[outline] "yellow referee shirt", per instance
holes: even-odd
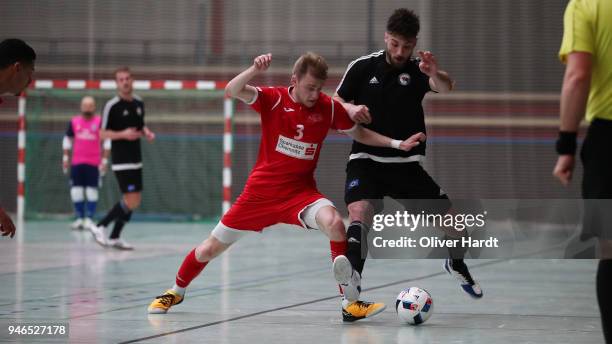
[[[564,15],[564,33],[559,55],[560,60],[565,64],[568,54],[575,52],[586,52],[591,54],[593,65],[590,90],[586,112],[586,120],[590,122],[596,118],[612,120],[612,0],[570,0]]]

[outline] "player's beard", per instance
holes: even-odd
[[[94,113],[89,111],[84,111],[86,112],[82,112],[83,117],[87,119],[88,119],[92,118]]]
[[[393,55],[388,51],[386,51],[387,56],[389,64],[394,68],[396,69],[400,69],[405,66],[408,61],[410,57],[409,56],[404,59],[400,61],[399,61],[393,57]]]

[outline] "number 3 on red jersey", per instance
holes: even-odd
[[[297,134],[298,135],[294,136],[294,139],[299,140],[304,136],[303,133],[304,129],[304,125],[300,124],[297,124],[296,128]]]

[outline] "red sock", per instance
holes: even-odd
[[[191,282],[195,277],[197,277],[208,263],[209,262],[204,262],[204,263],[197,261],[195,254],[195,248],[192,251],[188,253],[180,267],[178,272],[176,276],[176,285],[182,288],[186,288]]]
[[[339,255],[346,255],[347,245],[347,241],[345,240],[343,241],[330,241],[331,255],[332,261]]]

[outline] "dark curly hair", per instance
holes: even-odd
[[[420,29],[419,17],[412,11],[405,8],[400,8],[395,10],[388,20],[386,30],[390,33],[399,35],[405,38],[415,38],[417,35]]]

